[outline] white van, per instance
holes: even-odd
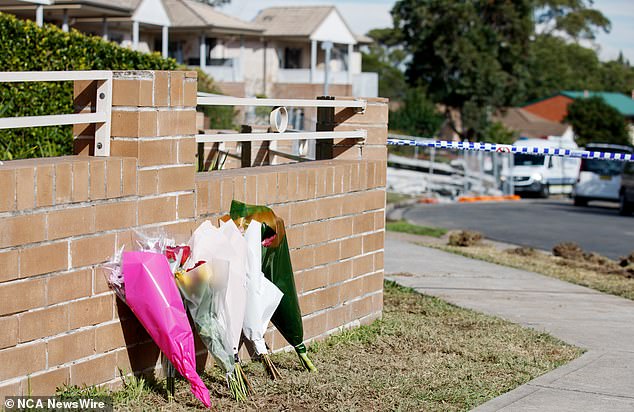
[[[592,159],[582,159],[578,178],[574,188],[573,197],[575,206],[586,206],[590,200],[594,200],[619,201],[619,192],[621,185],[621,175],[625,162],[614,160]],[[588,144],[585,149],[592,151],[610,152],[619,153],[632,153],[632,147],[609,144]]]
[[[577,179],[579,170],[580,159],[555,156],[544,156],[521,153],[515,153],[513,157],[514,165],[510,173],[515,193],[520,194],[531,193],[546,198],[551,194],[571,194]],[[515,142],[514,146],[523,147],[577,149],[578,147],[573,140],[559,137],[550,137],[546,139],[521,139]]]

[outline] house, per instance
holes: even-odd
[[[525,105],[521,108],[540,117],[556,122],[562,122],[568,113],[567,108],[570,103],[577,99],[597,96],[602,98],[607,104],[614,108],[626,118],[629,128],[630,138],[634,144],[634,99],[622,93],[610,92],[576,91],[562,91],[554,95]]]
[[[506,108],[493,116],[492,120],[500,122],[508,129],[517,133],[517,137],[530,138],[540,138],[545,139],[549,137],[561,137],[565,140],[572,140],[574,136],[572,128],[570,125],[553,121],[547,119],[536,115],[522,108]]]
[[[614,108],[631,121],[634,120],[634,100],[623,93],[608,92],[576,91],[562,91],[554,95],[526,104],[521,108],[536,115],[555,122],[562,122],[567,114],[567,107],[574,100],[581,98],[593,97],[597,96],[602,98],[606,103]]]
[[[130,48],[145,52],[158,52],[190,67],[198,67],[213,77],[223,93],[238,96],[264,95],[281,98],[313,98],[324,93],[327,73],[328,94],[374,97],[378,95],[378,78],[376,73],[362,73],[359,47],[372,41],[352,32],[336,7],[277,7],[263,9],[251,23],[225,14],[205,3],[194,0],[1,0],[0,11],[14,14],[21,18],[35,19],[39,24],[54,23],[67,32],[71,27],[88,34],[96,35]]]

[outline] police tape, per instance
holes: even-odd
[[[619,153],[560,148],[517,146],[491,143],[432,140],[419,140],[392,138],[388,138],[387,145],[406,146],[413,146],[433,148],[491,152],[504,153],[519,153],[533,155],[543,156],[547,155],[565,157],[588,159],[596,159],[613,160],[629,162],[634,162],[633,154],[629,153]]]

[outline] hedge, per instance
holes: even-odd
[[[75,70],[172,70],[179,67],[174,59],[163,59],[158,53],[148,54],[136,52],[94,36],[87,36],[75,30],[67,33],[55,26],[47,24],[40,28],[32,21],[18,19],[11,15],[0,13],[0,71],[52,71]],[[30,82],[27,83],[0,84],[0,117],[29,116],[52,114],[72,113],[73,82]],[[67,126],[0,130],[0,161],[20,158],[58,156],[72,153],[72,129]]]

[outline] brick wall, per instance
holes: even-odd
[[[231,199],[271,205],[286,221],[307,339],[319,338],[342,327],[371,321],[381,315],[382,302],[384,209],[385,203],[385,157],[378,148],[385,145],[386,136],[374,131],[366,146],[355,143],[356,156],[333,160],[195,174],[195,113],[196,72],[114,72],[111,158],[91,158],[91,126],[75,127],[77,156],[5,162],[0,168],[0,180],[4,183],[0,198],[0,327],[4,332],[0,337],[0,396],[22,394],[30,387],[32,394],[50,394],[63,383],[86,385],[118,382],[119,368],[126,372],[156,369],[159,351],[127,308],[114,297],[98,268],[120,244],[132,247],[132,229],[163,230],[184,241],[201,221],[208,218],[215,223],[218,216],[227,211]],[[331,127],[345,127],[350,120],[355,127],[377,128],[387,120],[387,104],[374,100],[365,115],[340,115]],[[94,84],[77,82],[75,88],[77,111],[91,110]],[[286,345],[273,331],[266,336],[273,348],[279,349]],[[203,350],[200,365],[206,362]]]

